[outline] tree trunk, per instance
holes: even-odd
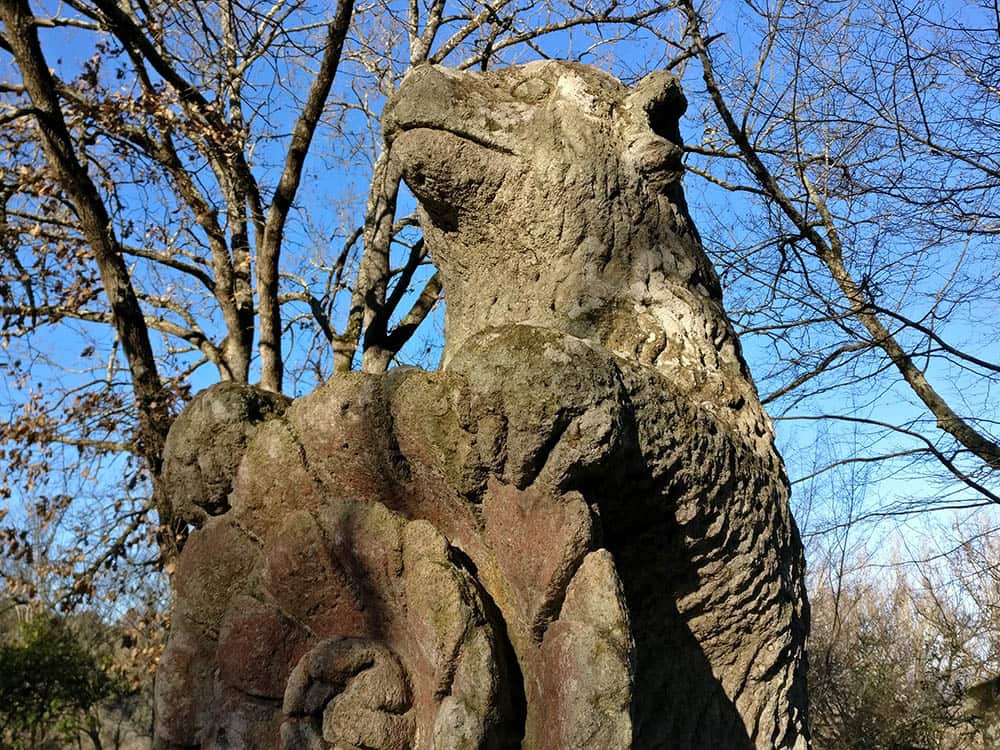
[[[34,113],[49,166],[55,173],[80,222],[80,228],[94,255],[117,334],[128,363],[139,419],[138,449],[148,466],[156,494],[162,463],[164,442],[170,425],[170,397],[161,382],[143,313],[135,293],[112,222],[95,184],[78,158],[60,106],[55,83],[40,47],[34,18],[26,0],[0,0],[0,17],[6,29],[6,37],[33,105]],[[177,552],[184,524],[175,521],[169,505],[158,498],[157,507],[161,526],[160,549],[168,558]]]

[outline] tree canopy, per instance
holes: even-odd
[[[0,641],[0,739],[5,747],[15,750],[39,747],[47,740],[74,741],[81,731],[97,731],[98,719],[91,712],[99,702],[116,693],[127,692],[125,685],[105,669],[94,653],[86,649],[65,621],[53,617],[37,616],[18,623],[12,632],[4,632]]]

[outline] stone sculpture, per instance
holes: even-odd
[[[788,506],[788,487],[770,428],[722,307],[720,287],[684,206],[679,121],[686,102],[673,76],[654,73],[631,90],[598,69],[562,62],[540,62],[496,72],[461,73],[430,66],[414,69],[388,103],[383,121],[390,152],[420,203],[421,226],[444,282],[448,319],[443,368],[434,374],[413,369],[339,376],[298,401],[227,383],[203,392],[182,412],[168,438],[164,482],[178,511],[197,526],[177,564],[173,630],[156,679],[157,735],[161,746],[177,748],[531,748],[546,750],[637,748],[806,748],[804,650],[807,621],[801,545]]]

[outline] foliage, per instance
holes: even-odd
[[[813,595],[813,637],[811,649],[810,680],[813,726],[816,748],[871,749],[937,746],[936,737],[951,718],[948,710],[956,705],[956,696],[950,675],[935,670],[935,644],[920,632],[910,601],[897,582],[897,590],[882,591],[871,581],[841,593],[839,602],[830,601],[830,591],[816,591]]]
[[[19,624],[12,638],[0,645],[0,740],[4,746],[15,750],[39,747],[47,738],[67,742],[76,740],[82,731],[95,731],[98,723],[94,707],[110,697],[123,695],[127,689],[94,654],[87,651],[65,621],[54,617],[36,616]]]

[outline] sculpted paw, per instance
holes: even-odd
[[[613,358],[582,340],[552,330],[525,326],[510,326],[498,329],[490,329],[470,338],[449,363],[449,372],[461,374],[468,381],[473,397],[470,408],[474,416],[503,425],[501,480],[522,490],[537,480],[563,491],[603,473],[612,458],[621,453],[627,433],[626,399]],[[531,362],[529,369],[522,362]]]
[[[283,750],[298,750],[302,748],[364,748],[372,750],[407,750],[412,746],[415,724],[411,709],[411,698],[405,673],[397,658],[383,645],[358,639],[336,638],[323,641],[302,657],[289,677],[285,691],[282,710],[287,717],[281,728]]]
[[[222,514],[229,509],[228,495],[248,441],[260,424],[283,413],[291,399],[247,385],[225,382],[199,393],[177,418],[169,432],[164,451],[162,483],[178,517],[198,527],[210,516]]]

